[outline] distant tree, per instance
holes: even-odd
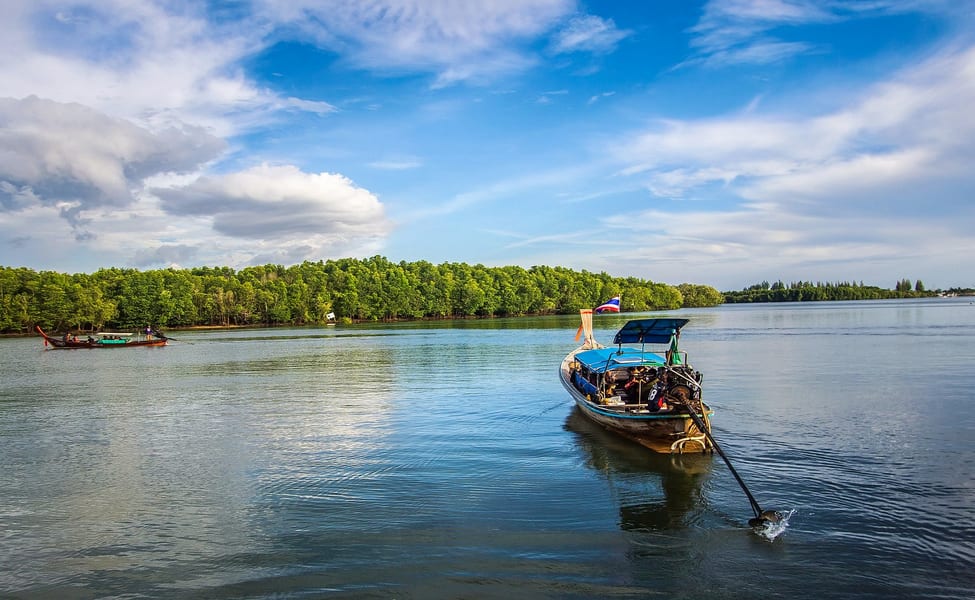
[[[752,285],[740,291],[724,292],[725,302],[731,303],[754,302],[834,301],[841,300],[860,300],[928,296],[935,295],[934,292],[924,291],[922,282],[919,289],[912,289],[911,281],[904,279],[897,282],[894,291],[873,286],[866,286],[861,282],[819,282],[795,281],[790,283],[787,288],[774,285],[768,290],[763,289],[763,284]]]
[[[724,303],[724,295],[715,288],[710,286],[685,283],[676,286],[682,295],[683,300],[682,307],[688,308],[693,307],[701,307],[716,306]]]
[[[921,280],[919,278],[915,283],[915,291],[919,292],[923,292],[925,291],[925,287]]]

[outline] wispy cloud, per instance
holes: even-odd
[[[369,163],[370,167],[377,169],[397,171],[415,169],[423,166],[423,161],[414,157],[406,157],[408,158],[391,159],[376,161]]]
[[[605,19],[592,15],[581,15],[571,19],[566,26],[557,33],[552,44],[552,50],[556,53],[566,53],[582,51],[596,53],[605,53],[612,52],[620,41],[630,35],[629,31],[618,29],[612,19]]]
[[[604,248],[590,268],[639,272],[640,264],[651,262],[657,279],[674,283],[686,281],[707,281],[730,290],[729,282],[753,282],[787,273],[799,273],[801,278],[825,281],[868,279],[876,284],[894,285],[894,277],[888,282],[876,280],[877,272],[923,272],[923,266],[935,261],[961,273],[968,272],[963,256],[975,251],[975,244],[969,234],[951,223],[951,218],[936,220],[919,229],[914,218],[882,218],[864,213],[837,218],[828,214],[813,215],[794,212],[784,205],[755,203],[724,211],[697,211],[677,212],[653,210],[615,215],[602,220],[601,225],[616,231],[612,238],[638,240],[621,249]],[[975,216],[967,210],[966,222]]]
[[[783,39],[788,35],[799,36],[798,29],[803,26],[828,24],[852,19],[910,12],[945,12],[959,9],[939,0],[917,0],[905,2],[890,0],[878,0],[867,2],[855,0],[832,0],[825,2],[818,0],[709,0],[698,23],[688,31],[693,35],[690,43],[697,53],[679,66],[702,64],[710,66],[725,66],[735,64],[748,64],[761,65],[784,62],[798,55],[824,51],[816,42],[800,39]]]
[[[569,90],[565,89],[559,90],[547,91],[540,95],[536,101],[536,103],[541,104],[548,104],[552,102],[553,97],[560,96],[564,96],[569,94]]]
[[[576,10],[573,0],[509,0],[485,3],[455,2],[430,2],[423,0],[391,0],[363,2],[291,0],[264,0],[257,3],[262,18],[297,28],[316,44],[341,51],[344,61],[358,68],[382,71],[427,71],[436,74],[435,85],[443,87],[460,81],[485,79],[501,73],[523,70],[537,62],[524,47]]]
[[[812,49],[811,44],[799,42],[790,43],[782,41],[769,34],[770,30],[785,26],[793,26],[827,22],[838,18],[826,5],[805,0],[711,0],[706,6],[699,22],[690,31],[694,36],[690,42],[698,52],[697,60],[714,64],[743,63],[766,63],[778,61]]]
[[[809,181],[795,188],[817,189],[822,186],[809,186],[821,171],[838,171],[843,164],[867,165],[870,159],[894,159],[925,164],[927,169],[956,174],[960,157],[975,149],[975,123],[967,107],[975,102],[975,47],[942,54],[861,91],[836,90],[838,95],[845,94],[850,103],[844,108],[814,117],[758,114],[754,108],[740,115],[709,119],[660,121],[654,130],[639,133],[620,149],[620,155],[631,158],[624,173],[668,174],[672,185],[685,173],[687,180],[751,180],[750,190],[761,189],[760,182],[772,180],[780,182],[809,174]],[[902,162],[897,170],[903,174],[908,165]],[[835,180],[829,185],[835,195]],[[701,177],[702,173],[713,173],[711,177]],[[864,177],[853,177],[863,183]]]
[[[411,221],[441,217],[463,211],[482,204],[502,202],[525,197],[554,186],[565,185],[591,177],[602,167],[593,163],[568,165],[548,170],[533,170],[524,175],[493,181],[484,182],[469,191],[460,192],[441,202],[412,210],[404,219]]]
[[[627,165],[620,174],[643,178],[648,188],[659,196],[684,198],[689,203],[671,213],[658,210],[637,215],[621,215],[605,221],[611,226],[636,232],[642,223],[650,223],[658,237],[655,247],[678,254],[676,240],[692,231],[695,254],[727,261],[737,256],[787,253],[790,264],[821,262],[856,256],[863,261],[881,260],[907,247],[930,256],[949,240],[963,248],[973,245],[965,232],[975,213],[969,197],[956,190],[975,188],[975,177],[962,158],[975,154],[975,122],[968,107],[975,104],[975,47],[946,52],[859,91],[844,90],[846,107],[816,116],[758,115],[756,109],[722,118],[659,122],[654,130],[641,132],[616,148],[620,161]],[[736,208],[704,212],[693,210],[712,194],[715,183],[741,202]],[[930,236],[914,225],[920,218],[939,231],[939,241],[920,238]]]
[[[0,60],[5,95],[16,98],[32,95],[64,102],[76,102],[116,117],[122,117],[150,127],[167,127],[180,122],[201,126],[220,136],[232,136],[269,122],[279,110],[297,110],[323,114],[336,110],[330,103],[278,95],[250,79],[240,67],[241,61],[267,45],[273,24],[252,16],[236,24],[215,23],[203,9],[195,10],[192,5],[162,4],[148,0],[119,3],[77,2],[54,11],[49,4],[16,1],[5,4],[5,16],[0,29],[6,48]]]
[[[615,92],[611,91],[609,92],[605,92],[595,95],[591,96],[588,101],[587,104],[591,105],[596,103],[598,101],[603,98],[611,97],[611,96],[615,95]]]
[[[527,236],[519,234],[509,234],[509,236],[518,238],[517,241],[511,242],[505,245],[505,248],[510,249],[536,245],[547,245],[557,241],[560,244],[592,244],[593,234],[591,229],[581,231],[535,236]]]
[[[293,97],[288,97],[283,103],[283,107],[292,108],[311,113],[315,113],[323,115],[335,112],[338,110],[335,106],[327,102],[319,101],[311,101]]]

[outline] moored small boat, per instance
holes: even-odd
[[[699,425],[709,430],[711,410],[702,400],[702,375],[688,363],[687,354],[678,348],[680,329],[690,320],[679,318],[655,318],[630,320],[616,334],[613,347],[603,346],[592,337],[592,310],[581,310],[582,324],[580,330],[585,336],[583,343],[564,358],[560,368],[560,380],[584,415],[601,426],[639,443],[655,451],[665,453],[710,451],[713,445]]]
[[[145,335],[134,336],[130,333],[99,332],[81,339],[76,335],[65,334],[60,337],[52,336],[44,332],[40,326],[36,326],[36,330],[43,337],[45,346],[54,349],[113,348],[150,347],[165,346],[169,338],[159,332],[148,329]]]

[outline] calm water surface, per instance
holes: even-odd
[[[763,507],[795,512],[785,533],[771,541],[749,530],[750,505],[718,456],[661,457],[595,429],[576,412],[557,378],[557,364],[574,345],[575,317],[368,326],[180,333],[169,347],[115,351],[45,351],[40,339],[0,339],[0,598],[614,598],[925,598],[975,598],[975,305],[960,299],[718,307],[675,313],[692,318],[681,339],[694,365],[703,372],[717,438]],[[597,339],[607,340],[630,315],[597,317]]]

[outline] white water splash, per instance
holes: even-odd
[[[754,528],[756,534],[771,542],[775,540],[780,535],[785,532],[788,527],[790,518],[795,514],[796,510],[792,509],[787,513],[783,513],[781,519],[777,522],[765,521],[761,527]]]

